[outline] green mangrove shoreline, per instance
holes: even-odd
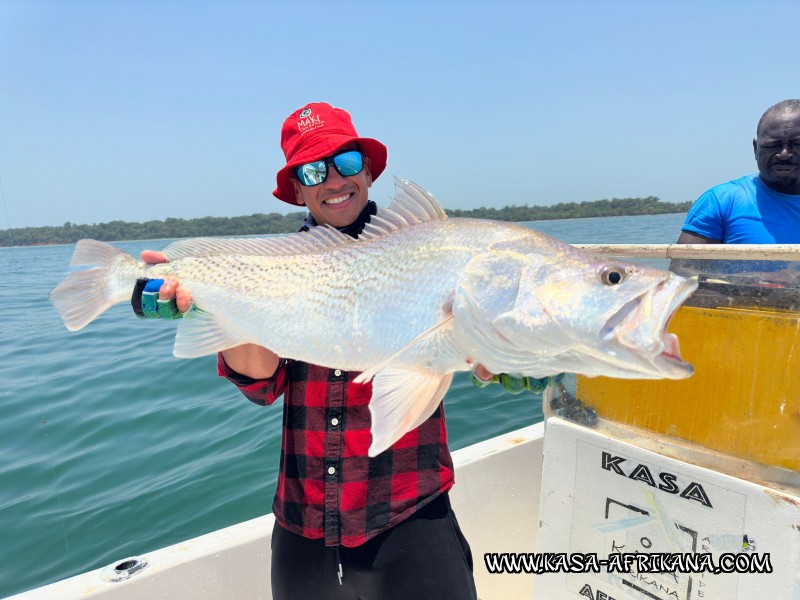
[[[247,216],[233,217],[207,217],[191,219],[168,218],[163,221],[154,220],[141,223],[121,221],[95,224],[75,224],[68,221],[61,226],[15,228],[0,230],[0,247],[70,244],[84,238],[90,238],[102,241],[120,241],[215,236],[229,237],[289,233],[297,231],[307,212],[301,211],[283,215],[278,213],[259,213]],[[644,198],[630,198],[593,201],[577,203],[561,203],[548,206],[508,206],[501,208],[480,208],[468,210],[445,210],[452,217],[476,218],[516,222],[598,217],[686,213],[692,202],[666,203],[653,196]]]

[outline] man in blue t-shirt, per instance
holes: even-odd
[[[715,186],[701,195],[690,208],[677,243],[682,244],[785,244],[800,243],[800,99],[788,99],[780,102],[767,109],[759,120],[753,146],[759,172]],[[722,274],[727,280],[731,274],[739,274],[757,285],[771,282],[781,286],[796,286],[800,281],[799,263],[769,260],[717,260],[713,261],[677,259],[671,262],[671,270],[686,276],[703,275],[714,278]]]
[[[688,213],[677,243],[744,243],[749,244],[800,243],[800,100],[788,99],[773,105],[762,116],[757,127],[757,137],[752,141],[759,172],[713,187],[698,198]]]

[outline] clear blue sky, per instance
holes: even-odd
[[[758,117],[773,102],[800,95],[800,65],[794,41],[800,17],[800,2],[771,4],[753,0],[576,0],[328,1],[147,0],[0,0],[0,176],[6,205],[0,213],[0,228],[178,217],[225,216],[296,210],[272,197],[275,172],[284,164],[278,137],[283,118],[306,102],[323,100],[350,110],[360,134],[381,139],[389,148],[389,168],[371,189],[377,203],[388,204],[394,175],[417,181],[449,208],[566,202],[654,195],[666,201],[692,200],[710,186],[755,170],[751,142]]]

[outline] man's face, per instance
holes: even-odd
[[[762,182],[775,191],[788,194],[800,194],[800,111],[771,113],[765,116],[758,130],[756,139],[753,141],[755,156]]]
[[[344,227],[353,223],[367,205],[368,199],[368,190],[372,183],[369,158],[365,155],[363,169],[355,175],[344,177],[331,165],[327,165],[327,178],[321,183],[314,186],[303,186],[293,175],[292,182],[298,204],[306,206],[314,218],[318,225],[330,225],[334,227]],[[354,144],[338,149],[335,154],[351,149],[358,149]]]

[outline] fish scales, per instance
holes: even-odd
[[[305,233],[266,239],[225,240],[217,239],[178,240],[164,250],[171,262],[148,266],[103,243],[85,240],[77,244],[72,264],[98,264],[98,268],[72,273],[51,292],[51,300],[70,329],[80,329],[114,303],[128,300],[136,278],[176,276],[192,296],[195,307],[179,322],[174,354],[186,357],[199,356],[245,343],[258,343],[282,357],[362,373],[356,383],[372,382],[372,455],[378,454],[432,413],[446,391],[454,372],[482,364],[491,371],[538,377],[564,372],[632,378],[689,377],[692,368],[680,358],[676,337],[665,331],[671,316],[697,285],[672,273],[597,256],[522,226],[486,220],[449,219],[431,195],[411,182],[396,180],[397,194],[390,208],[379,210],[357,240],[321,226]]]
[[[189,258],[151,268],[151,276],[176,276],[191,293],[197,306],[229,322],[227,326],[241,332],[241,339],[269,347],[282,356],[288,356],[316,364],[326,363],[345,370],[364,370],[395,353],[417,336],[443,318],[461,272],[475,255],[506,239],[502,230],[481,221],[458,222],[456,228],[446,221],[425,224],[400,232],[390,238],[351,244],[314,254],[282,257],[229,255],[197,259]],[[315,331],[311,339],[301,333]]]

